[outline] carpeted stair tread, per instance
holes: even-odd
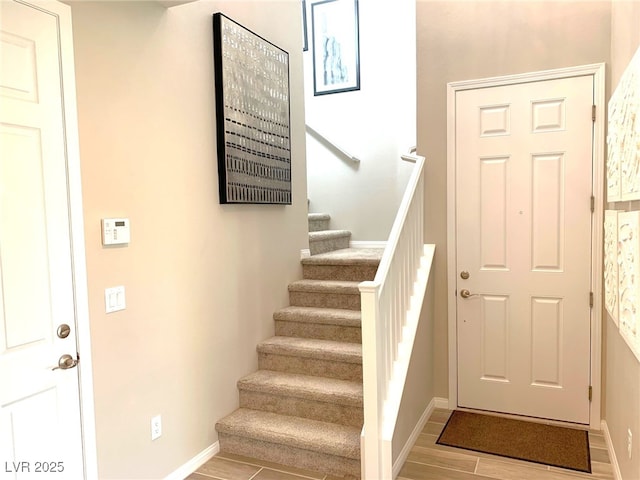
[[[363,421],[361,320],[359,282],[374,279],[382,255],[383,249],[349,249],[351,233],[345,230],[329,230],[329,214],[309,214],[309,257],[302,261],[303,279],[289,284],[290,306],[274,312],[276,336],[257,344],[259,370],[238,380],[240,408],[217,423],[221,451],[228,452],[310,469],[341,477],[345,475],[360,477],[360,438]]]
[[[382,248],[346,248],[306,257],[301,260],[303,265],[379,265],[384,251]]]
[[[308,226],[309,232],[321,231],[329,229],[330,218],[330,214],[320,213],[309,213],[308,216]]]
[[[308,238],[309,240],[309,250],[311,255],[315,255],[350,247],[351,232],[346,230],[328,230],[328,223],[320,224],[316,224],[312,221],[313,225],[310,225]]]
[[[324,230],[320,231],[309,232],[309,242],[317,242],[327,240],[331,240],[351,236],[351,232],[346,230]]]
[[[274,320],[279,321],[283,321],[305,323],[310,323],[356,327],[361,327],[361,312],[354,310],[311,307],[294,306],[290,306],[274,312]]]
[[[360,428],[346,426],[267,412],[240,408],[217,423],[216,428],[218,432],[279,444],[285,446],[304,449],[310,451],[354,459],[360,459]]]
[[[302,357],[356,364],[362,364],[362,346],[359,344],[317,339],[275,336],[258,344],[257,349],[258,353],[277,355]]]
[[[308,213],[308,219],[311,220],[315,221],[322,220],[330,220],[330,215],[326,213]]]
[[[247,390],[276,395],[285,395],[298,398],[351,406],[362,407],[363,397],[362,383],[358,382],[290,373],[263,370],[259,370],[241,379],[238,383],[238,389]]]
[[[289,284],[288,289],[291,292],[321,293],[334,294],[343,294],[360,295],[359,286],[359,282],[350,281],[322,280],[307,279],[295,281]]]

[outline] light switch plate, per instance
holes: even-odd
[[[105,288],[105,309],[106,313],[111,313],[117,311],[123,310],[126,308],[125,295],[125,286],[116,286],[118,287]]]

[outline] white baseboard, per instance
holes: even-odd
[[[312,254],[310,254],[310,249],[301,249],[301,257],[299,258],[303,259],[308,257]]]
[[[217,441],[205,449],[179,468],[167,476],[164,480],[183,480],[197,470],[202,465],[205,463],[220,451],[220,446],[218,441]]]
[[[622,477],[614,447],[611,438],[607,423],[604,419],[601,422],[601,428],[603,432],[612,467],[615,480],[622,480]]]
[[[449,409],[449,400],[446,398],[438,397],[434,397],[435,404],[435,408],[445,409]]]
[[[419,420],[393,465],[392,471],[393,473],[393,478],[397,477],[409,454],[417,439],[435,408],[448,408],[448,400],[440,397],[434,397],[430,402],[421,416]]]
[[[350,247],[353,248],[385,248],[387,244],[387,241],[350,241]]]

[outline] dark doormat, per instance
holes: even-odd
[[[436,443],[440,444],[558,467],[584,472],[591,473],[591,467],[588,436],[587,431],[518,420],[455,410],[452,414]]]

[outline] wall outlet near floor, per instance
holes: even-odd
[[[151,439],[152,441],[157,439],[158,438],[162,435],[162,422],[161,415],[157,415],[151,418]]]
[[[627,447],[629,460],[630,459],[632,458],[632,432],[630,428],[628,428]]]

